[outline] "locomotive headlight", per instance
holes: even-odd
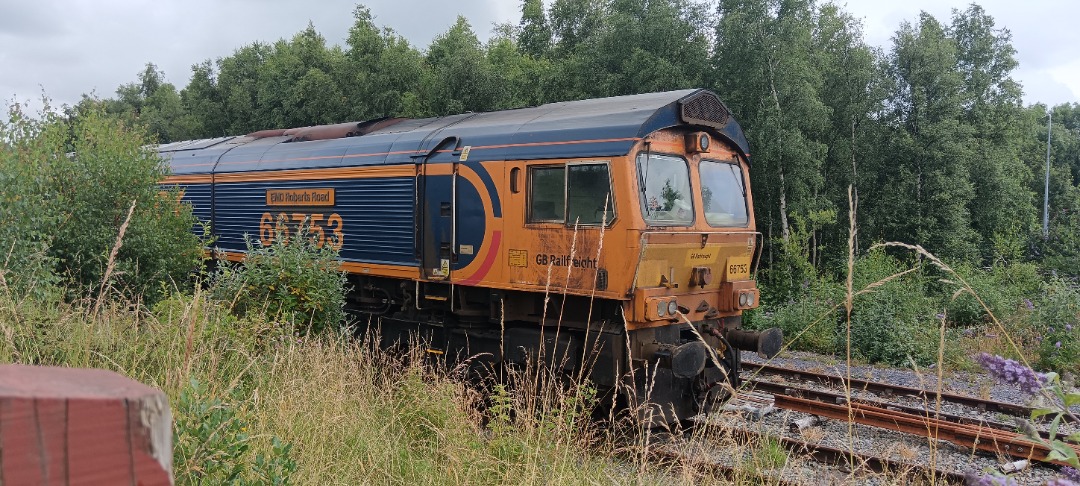
[[[660,300],[657,304],[657,315],[660,317],[664,317],[666,313],[668,307],[665,302],[661,301]]]
[[[754,305],[755,301],[755,294],[751,293],[747,293],[747,306],[749,307]]]
[[[739,298],[739,305],[740,307],[744,307],[748,306],[748,294],[744,293],[740,293]]]
[[[672,300],[667,303],[667,313],[673,316],[675,315],[678,310],[677,300]]]

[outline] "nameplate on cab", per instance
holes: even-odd
[[[335,192],[334,188],[307,188],[303,189],[270,189],[266,190],[266,206],[287,206],[291,207],[302,206],[335,206]]]

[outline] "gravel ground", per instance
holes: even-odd
[[[777,411],[754,424],[765,432],[803,439],[812,438],[832,447],[852,448],[857,452],[870,453],[913,464],[929,464],[931,457],[935,457],[939,468],[957,472],[993,470],[1013,460],[1009,458],[998,458],[982,453],[973,453],[952,444],[866,426],[856,425],[849,431],[848,424],[842,421],[824,420],[804,433],[802,438],[787,431],[787,424],[806,415],[797,412]],[[1015,386],[996,384],[992,378],[980,373],[946,372],[943,378],[943,391],[1012,403],[1029,404],[1030,399]],[[935,391],[937,385],[936,370],[911,370],[854,364],[851,368],[852,377]],[[767,362],[774,365],[816,372],[844,375],[847,371],[845,364],[833,357],[800,352],[787,352]],[[1056,468],[1037,465],[1010,476],[1020,484],[1040,485],[1057,475]],[[1011,417],[954,404],[942,403],[942,411],[1000,422],[1011,423]],[[924,406],[924,400],[917,397],[877,397],[870,393],[860,392],[856,394],[868,398],[914,406]],[[896,479],[861,477],[853,482],[860,484],[883,484],[895,482]],[[843,477],[839,483],[834,482],[836,472],[834,468],[832,474],[819,479],[834,484],[851,484],[852,477]],[[766,362],[755,354],[743,352],[742,359],[747,362]],[[823,385],[798,382],[799,386],[823,388]]]

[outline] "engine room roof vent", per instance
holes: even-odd
[[[700,91],[680,101],[680,115],[683,121],[687,123],[710,127],[720,130],[726,126],[731,117],[731,113],[723,103],[714,93],[707,91]]]

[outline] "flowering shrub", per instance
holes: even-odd
[[[981,353],[974,358],[980,365],[999,381],[1003,383],[1019,385],[1021,390],[1031,395],[1037,394],[1048,381],[1047,375],[1035,371],[1014,360],[986,353]]]
[[[965,486],[1018,486],[1018,483],[1014,479],[1004,476],[993,474],[980,475],[974,472],[970,472],[965,475]]]
[[[975,358],[990,374],[1003,383],[1018,384],[1025,393],[1038,396],[1043,406],[1032,411],[1032,421],[1041,417],[1052,416],[1048,439],[1042,438],[1033,423],[1027,420],[1018,420],[1018,429],[1031,440],[1050,448],[1047,458],[1052,461],[1061,461],[1072,467],[1062,467],[1061,472],[1063,476],[1050,481],[1046,485],[1063,486],[1077,484],[1073,481],[1080,478],[1080,473],[1076,468],[1080,467],[1080,458],[1070,443],[1080,440],[1080,433],[1071,434],[1062,440],[1058,435],[1058,428],[1066,416],[1077,419],[1070,408],[1080,403],[1080,392],[1066,392],[1056,372],[1037,373],[1029,367],[1013,360],[983,353]],[[986,476],[967,476],[966,484],[991,485],[1017,484],[1008,478],[994,475]]]
[[[1032,329],[1036,335],[1038,354],[1036,365],[1043,368],[1059,370],[1065,372],[1080,373],[1080,339],[1078,335],[1080,324],[1080,290],[1068,282],[1060,279],[1054,279],[1045,284],[1043,291],[1044,298],[1039,299],[1031,313]]]

